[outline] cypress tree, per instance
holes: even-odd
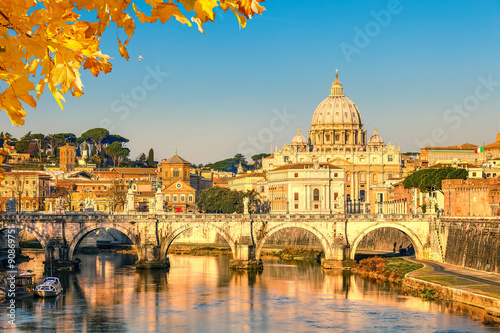
[[[148,156],[147,163],[149,167],[153,167],[155,166],[154,159],[154,152],[152,148],[149,151]]]

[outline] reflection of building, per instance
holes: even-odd
[[[344,173],[343,169],[328,164],[296,163],[279,167],[268,172],[268,197],[272,212],[289,213],[305,213],[309,212],[324,213],[333,212],[342,213],[344,210],[343,199],[344,201]]]
[[[158,167],[158,171],[162,180],[162,191],[164,195],[165,205],[168,210],[172,210],[180,212],[192,211],[196,210],[195,201],[196,190],[190,185],[190,175],[191,163],[179,156],[178,157],[177,150],[174,155],[168,159],[162,160]]]
[[[32,211],[43,210],[44,201],[49,195],[49,187],[50,175],[41,172],[25,171],[12,171],[5,173],[5,179],[0,182],[0,190],[1,194],[0,199],[0,210],[5,211],[5,201],[12,197],[21,202],[20,205],[20,211]]]
[[[328,164],[344,169],[344,182],[345,201],[352,201],[371,202],[373,212],[373,202],[378,201],[385,201],[383,197],[377,197],[370,191],[374,187],[385,183],[388,179],[401,177],[401,150],[390,142],[386,145],[376,129],[368,142],[361,115],[355,104],[343,94],[343,88],[337,76],[332,85],[331,93],[317,108],[312,118],[308,142],[299,131],[292,141],[291,145],[285,144],[281,150],[276,147],[275,154],[262,160],[263,168],[266,172],[288,164],[305,163],[313,163]],[[314,193],[308,193],[309,201]]]
[[[67,173],[67,172],[71,172],[75,170],[76,148],[73,146],[68,145],[70,144],[66,144],[66,145],[59,148],[59,159],[60,171]]]

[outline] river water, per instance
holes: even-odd
[[[16,301],[16,327],[12,328],[7,321],[7,309],[5,304],[1,304],[2,318],[1,326],[5,331],[30,332],[275,332],[484,332],[498,331],[493,328],[481,325],[481,311],[464,306],[430,302],[391,291],[384,285],[365,280],[346,271],[323,272],[317,263],[283,261],[273,258],[264,258],[264,270],[261,274],[238,273],[229,270],[229,257],[170,255],[171,271],[136,271],[134,265],[136,257],[130,254],[100,253],[96,255],[78,255],[82,259],[80,272],[59,274],[65,293],[56,299]],[[43,253],[39,250],[24,250],[33,260],[22,264],[21,269],[29,269],[35,272],[39,281],[43,278]]]

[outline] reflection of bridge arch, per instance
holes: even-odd
[[[108,223],[100,223],[87,226],[81,229],[73,238],[69,243],[69,250],[68,257],[69,255],[69,260],[73,260],[77,250],[82,240],[90,233],[96,230],[101,229],[114,229],[121,232],[127,236],[132,242],[136,249],[138,255],[138,259],[141,260],[141,252],[138,246],[138,236],[130,230],[118,224],[114,224],[110,226]]]
[[[319,239],[323,249],[325,253],[325,258],[330,259],[333,255],[332,250],[330,244],[325,236],[317,229],[309,224],[298,223],[282,222],[284,223],[275,224],[269,229],[267,231],[264,237],[257,242],[255,255],[257,260],[260,259],[260,255],[263,247],[266,242],[272,235],[281,230],[289,228],[298,228],[306,230],[310,232]]]
[[[355,238],[352,244],[350,254],[350,259],[354,260],[356,250],[359,244],[363,238],[371,232],[378,229],[383,228],[390,228],[397,229],[404,233],[409,238],[413,245],[415,250],[415,255],[417,259],[423,258],[423,247],[422,243],[416,234],[412,230],[401,224],[397,223],[378,223],[367,228],[360,232]]]
[[[197,228],[202,228],[209,229],[215,231],[223,237],[230,247],[232,253],[232,257],[235,258],[236,250],[236,245],[234,240],[229,233],[229,232],[215,224],[208,222],[202,222],[198,223],[192,223],[184,224],[180,226],[175,229],[170,233],[162,244],[161,249],[161,253],[166,257],[169,249],[174,240],[182,234],[190,230]]]
[[[34,236],[41,245],[43,249],[46,261],[49,257],[49,253],[47,245],[49,242],[45,240],[45,239],[42,234],[41,234],[29,224],[24,224],[20,223],[17,225],[15,225],[15,229],[20,229],[29,233]],[[5,226],[0,226],[0,232],[4,232],[2,231],[7,230],[10,228]]]

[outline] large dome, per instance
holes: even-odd
[[[314,113],[311,124],[312,126],[319,125],[355,125],[356,129],[363,126],[361,114],[355,104],[343,94],[343,90],[341,82],[338,79],[338,73],[335,80],[332,85],[330,96],[321,102]]]
[[[309,137],[312,145],[320,150],[329,151],[335,149],[358,149],[363,148],[366,144],[366,132],[363,128],[363,123],[361,115],[355,104],[343,94],[343,88],[337,73],[335,80],[332,84],[331,93],[326,99],[321,102],[315,111],[313,116],[309,133]]]

